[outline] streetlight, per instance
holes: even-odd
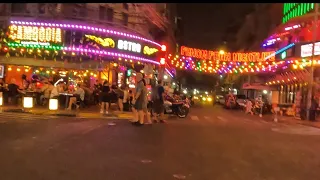
[[[310,111],[312,103],[311,100],[312,100],[312,96],[314,73],[314,69],[313,64],[315,49],[315,44],[317,36],[317,29],[319,8],[318,7],[318,3],[315,3],[315,13],[313,27],[313,34],[312,49],[311,62],[310,73],[310,77],[308,87],[307,105],[307,120],[310,120]]]

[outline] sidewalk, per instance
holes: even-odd
[[[36,115],[57,116],[71,117],[75,117],[93,119],[102,119],[100,118],[107,119],[132,119],[132,112],[130,112],[110,111],[108,115],[103,115],[99,113],[99,108],[96,106],[91,106],[91,107],[78,110],[71,110],[73,111],[65,110],[60,110],[52,111],[47,108],[37,107],[36,107],[29,109],[25,109],[21,107],[15,106],[2,106],[4,107],[0,107],[0,113],[3,112],[24,113],[28,113]]]
[[[313,121],[297,119],[295,117],[291,116],[280,116],[279,114],[278,119],[278,123],[291,124],[298,124],[308,126],[319,128],[320,128],[320,121]],[[274,115],[272,114],[266,114],[268,115],[263,115],[263,117],[261,119],[268,122],[274,122]],[[259,118],[258,116],[257,118]]]

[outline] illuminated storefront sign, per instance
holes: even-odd
[[[312,56],[313,47],[312,43],[309,44],[301,45],[301,57],[308,57]],[[315,48],[314,55],[320,55],[320,42],[316,42],[318,43],[315,43]]]
[[[118,49],[122,50],[133,51],[131,52],[141,53],[141,44],[137,43],[124,40],[118,40],[118,46],[117,44]]]
[[[27,43],[36,44],[45,43],[47,46],[49,42],[60,43],[62,42],[62,33],[60,28],[47,27],[37,26],[31,26],[15,25],[11,25],[9,28],[9,38],[15,41],[19,40],[22,42],[20,43],[29,44]]]
[[[53,57],[62,58],[61,54],[65,55],[62,57],[75,56],[82,58],[87,58],[92,59],[96,56],[102,57],[103,56],[115,57],[121,59],[132,61],[133,60],[145,62],[150,62],[154,64],[159,64],[158,54],[161,50],[161,45],[158,43],[148,39],[132,34],[122,32],[97,26],[95,27],[90,25],[78,24],[44,22],[16,21],[10,20],[11,24],[8,29],[8,40],[6,43],[10,50],[16,49],[17,51],[21,48],[41,48],[41,49],[33,52],[42,52],[42,49],[46,52],[46,59]]]
[[[113,39],[109,38],[105,38],[103,39],[100,37],[99,37],[92,35],[85,35],[85,37],[96,42],[97,43],[103,46],[104,47],[109,47],[113,48],[115,47],[115,43]]]
[[[218,51],[203,50],[194,48],[184,47],[186,46],[181,46],[181,50],[180,54],[184,56],[187,56],[205,60],[212,60],[227,61],[231,61],[246,62],[246,61],[250,62],[254,62],[265,61],[268,56],[271,56],[267,59],[270,61],[274,61],[275,59],[274,52],[259,52],[239,53],[234,53]]]
[[[159,51],[159,50],[155,48],[151,48],[148,46],[144,46],[143,51],[143,53],[147,55],[151,55]]]

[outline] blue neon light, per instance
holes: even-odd
[[[284,51],[285,51],[290,48],[294,46],[295,44],[296,43],[292,43],[288,45],[287,46],[282,48],[274,53],[266,57],[265,60],[269,59],[271,57],[283,52]]]

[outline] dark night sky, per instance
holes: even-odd
[[[178,3],[178,13],[182,20],[184,37],[183,35],[184,42],[182,43],[191,47],[205,48],[208,49],[213,49],[218,48],[223,45],[223,42],[225,39],[226,32],[229,30],[234,30],[238,29],[244,19],[245,15],[250,12],[254,5],[253,3],[187,3]]]
[[[226,39],[227,31],[230,34],[235,34],[240,27],[244,19],[246,14],[252,10],[255,4],[241,3],[178,3],[178,16],[180,16],[182,20],[182,26],[183,35],[181,45],[185,45],[191,47],[207,49],[212,49],[212,50],[221,48],[225,49],[223,43]],[[211,74],[195,73],[191,73],[186,71],[180,72],[180,76],[185,79],[184,84],[191,86],[194,88],[201,88],[208,89],[212,88],[215,84],[215,77]]]

